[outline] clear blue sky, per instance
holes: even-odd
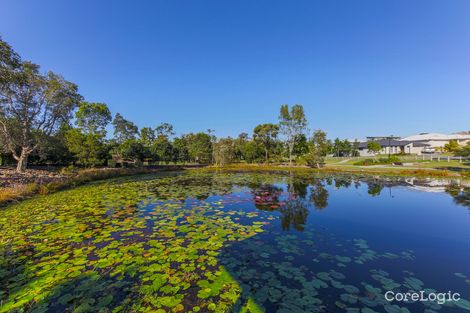
[[[450,132],[470,129],[470,1],[390,0],[350,1],[295,1],[213,0],[121,1],[3,0],[0,6],[0,35],[25,58],[41,65],[44,70],[53,70],[79,85],[81,93],[87,100],[107,103],[113,112],[119,112],[141,126],[154,126],[162,122],[173,123],[178,133],[214,129],[217,135],[228,136],[252,129],[258,123],[277,122],[279,105],[299,103],[306,109],[311,129],[322,128],[328,132],[329,137],[360,138],[370,135],[408,135],[424,131]]]

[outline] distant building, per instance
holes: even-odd
[[[439,151],[444,145],[449,143],[450,140],[456,140],[459,145],[466,145],[470,140],[470,133],[466,132],[461,132],[449,135],[436,133],[422,133],[402,138],[394,136],[372,136],[366,137],[367,141],[359,143],[359,156],[373,156],[374,154],[369,152],[367,148],[367,143],[370,141],[378,142],[382,148],[379,154],[391,154],[398,154],[403,153],[420,155],[424,153],[433,153]]]
[[[401,140],[413,143],[415,147],[419,145],[425,145],[422,152],[426,153],[433,152],[437,150],[436,148],[440,148],[444,147],[444,145],[448,144],[450,140],[456,140],[459,145],[464,145],[470,142],[470,134],[451,134],[449,135],[437,133],[419,133],[421,134],[409,136],[402,139]]]
[[[390,139],[381,139],[379,140],[373,140],[381,145],[382,150],[378,154],[394,154],[405,153],[409,154],[416,153],[412,142],[408,142],[400,140]],[[367,142],[360,142],[358,149],[360,156],[373,156],[374,154],[369,152],[367,146]]]
[[[399,140],[402,138],[398,136],[370,136],[365,138],[367,139],[365,140],[370,141],[375,141],[392,139],[395,140]]]

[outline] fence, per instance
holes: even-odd
[[[438,154],[423,154],[421,155],[397,155],[401,161],[433,161],[444,162],[457,161],[460,163],[470,161],[470,158],[466,157],[458,156],[450,156]],[[348,160],[357,160],[367,158],[373,158],[373,156],[363,157],[365,156],[345,157],[339,157],[327,156],[325,160],[333,160],[337,161]],[[379,157],[388,157],[380,155]]]

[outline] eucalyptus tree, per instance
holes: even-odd
[[[295,144],[301,134],[302,135],[306,131],[307,123],[304,111],[303,106],[298,104],[294,104],[290,109],[288,105],[282,105],[280,109],[279,121],[281,133],[284,135],[288,149],[289,155],[289,162],[292,166],[292,157]]]
[[[189,156],[191,161],[199,163],[206,164],[211,163],[212,159],[212,137],[210,134],[202,132],[195,133],[185,134],[184,138],[186,142]]]
[[[26,170],[29,155],[43,143],[45,138],[53,134],[62,123],[66,123],[70,120],[72,113],[82,98],[79,94],[77,85],[66,80],[61,76],[52,72],[41,73],[39,66],[28,61],[23,61],[19,55],[14,51],[8,43],[0,39],[0,135],[7,149],[17,162],[17,171],[22,172]]]
[[[139,128],[132,122],[124,118],[120,113],[116,113],[116,114],[112,122],[114,129],[114,145],[112,152],[113,159],[117,159],[118,162],[123,163],[131,162],[137,165],[145,156],[145,150],[144,146],[141,141],[136,138],[139,133]]]
[[[116,113],[116,114],[112,122],[112,124],[114,128],[114,136],[117,143],[121,144],[128,140],[135,139],[138,134],[138,128],[134,123],[130,121],[125,119],[120,113]]]
[[[155,155],[158,160],[163,162],[168,163],[174,160],[174,156],[173,147],[171,139],[175,134],[174,130],[172,125],[168,123],[162,123],[155,128],[156,137],[152,146],[151,150],[153,155]]]
[[[93,103],[84,101],[80,105],[75,115],[75,122],[78,128],[73,128],[66,132],[65,138],[68,149],[73,153],[75,157],[82,165],[89,166],[96,166],[104,163],[107,153],[105,145],[106,129],[112,118],[111,113],[107,105],[103,103]]]
[[[276,143],[277,137],[279,133],[279,125],[268,123],[266,124],[261,124],[255,127],[253,131],[253,138],[259,145],[263,147],[265,154],[265,162],[267,163],[269,159],[269,152],[272,150]]]
[[[150,147],[154,142],[156,138],[155,134],[155,130],[150,127],[142,127],[139,133],[139,139],[141,142],[145,147]]]
[[[234,162],[236,155],[236,146],[235,142],[232,138],[228,137],[229,138],[221,138],[217,141],[213,143],[213,160],[216,165],[223,165],[228,164]]]
[[[311,166],[315,166],[316,168],[320,168],[324,163],[324,158],[328,153],[330,149],[330,145],[326,137],[326,133],[321,130],[315,130],[313,135],[309,143],[309,151],[306,156],[307,164]]]
[[[188,148],[187,141],[183,135],[182,137],[178,137],[173,140],[173,160],[175,163],[178,162],[185,163],[189,161],[190,160]]]
[[[172,125],[169,123],[161,123],[160,125],[156,127],[155,131],[156,131],[157,136],[163,136],[169,139],[173,136],[175,135],[175,133],[173,129],[173,125]]]

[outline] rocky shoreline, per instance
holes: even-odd
[[[0,167],[0,188],[4,188],[13,187],[21,185],[34,184],[45,184],[53,182],[57,182],[62,181],[69,176],[62,174],[56,170],[34,169],[29,169],[23,173],[17,173],[14,168],[8,167]]]

